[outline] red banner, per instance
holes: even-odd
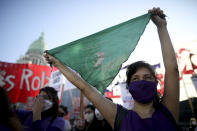
[[[51,68],[48,66],[37,65],[31,64],[16,64],[12,63],[0,62],[0,86],[2,86],[7,91],[12,103],[20,102],[25,103],[26,103],[27,99],[27,97],[35,97],[39,92],[40,88],[45,86],[49,81],[51,73]]]
[[[183,74],[191,74],[196,73],[193,71],[197,69],[197,54],[193,53],[191,53],[193,52],[189,50],[184,48],[180,48],[182,49],[179,49],[179,51],[176,55],[178,60],[178,63],[180,68],[181,74],[181,78]]]

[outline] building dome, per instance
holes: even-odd
[[[44,33],[42,32],[40,37],[38,38],[40,39],[35,40],[29,47],[25,55],[20,57],[17,61],[17,63],[23,63],[23,64],[27,63],[41,65],[47,65],[47,64],[43,56],[44,51],[48,49],[47,45],[44,41]]]
[[[44,40],[44,33],[42,32],[40,37],[38,37],[40,38],[36,40],[30,45],[28,50],[27,53],[31,53],[32,52],[41,54],[45,53],[43,52],[48,49],[47,45]]]

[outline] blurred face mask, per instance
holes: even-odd
[[[52,107],[53,103],[50,101],[46,99],[45,98],[44,103],[45,105],[43,111],[45,111]]]
[[[84,115],[87,122],[89,123],[93,121],[94,117],[94,113],[87,113]]]
[[[95,112],[96,118],[99,120],[103,120],[104,118],[100,112],[96,109]]]

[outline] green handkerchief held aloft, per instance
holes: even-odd
[[[121,68],[122,64],[126,61],[135,48],[140,38],[144,31],[146,26],[150,20],[150,14],[146,14],[141,16],[140,16],[130,20],[114,26],[86,37],[80,39],[58,47],[48,51],[49,54],[55,57],[64,64],[68,66],[79,73],[83,79],[93,86],[97,88],[102,94],[109,85],[118,73]]]

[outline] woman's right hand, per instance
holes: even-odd
[[[57,63],[59,63],[59,60],[49,54],[45,51],[43,57],[44,55],[46,62],[47,60],[47,63],[51,65],[52,63],[53,66],[57,66]]]
[[[34,100],[34,103],[32,108],[33,116],[33,121],[40,120],[41,120],[41,112],[43,111],[44,107],[44,99],[38,95]]]
[[[32,110],[34,113],[41,113],[43,111],[44,107],[44,99],[40,96],[39,95],[35,98]]]

